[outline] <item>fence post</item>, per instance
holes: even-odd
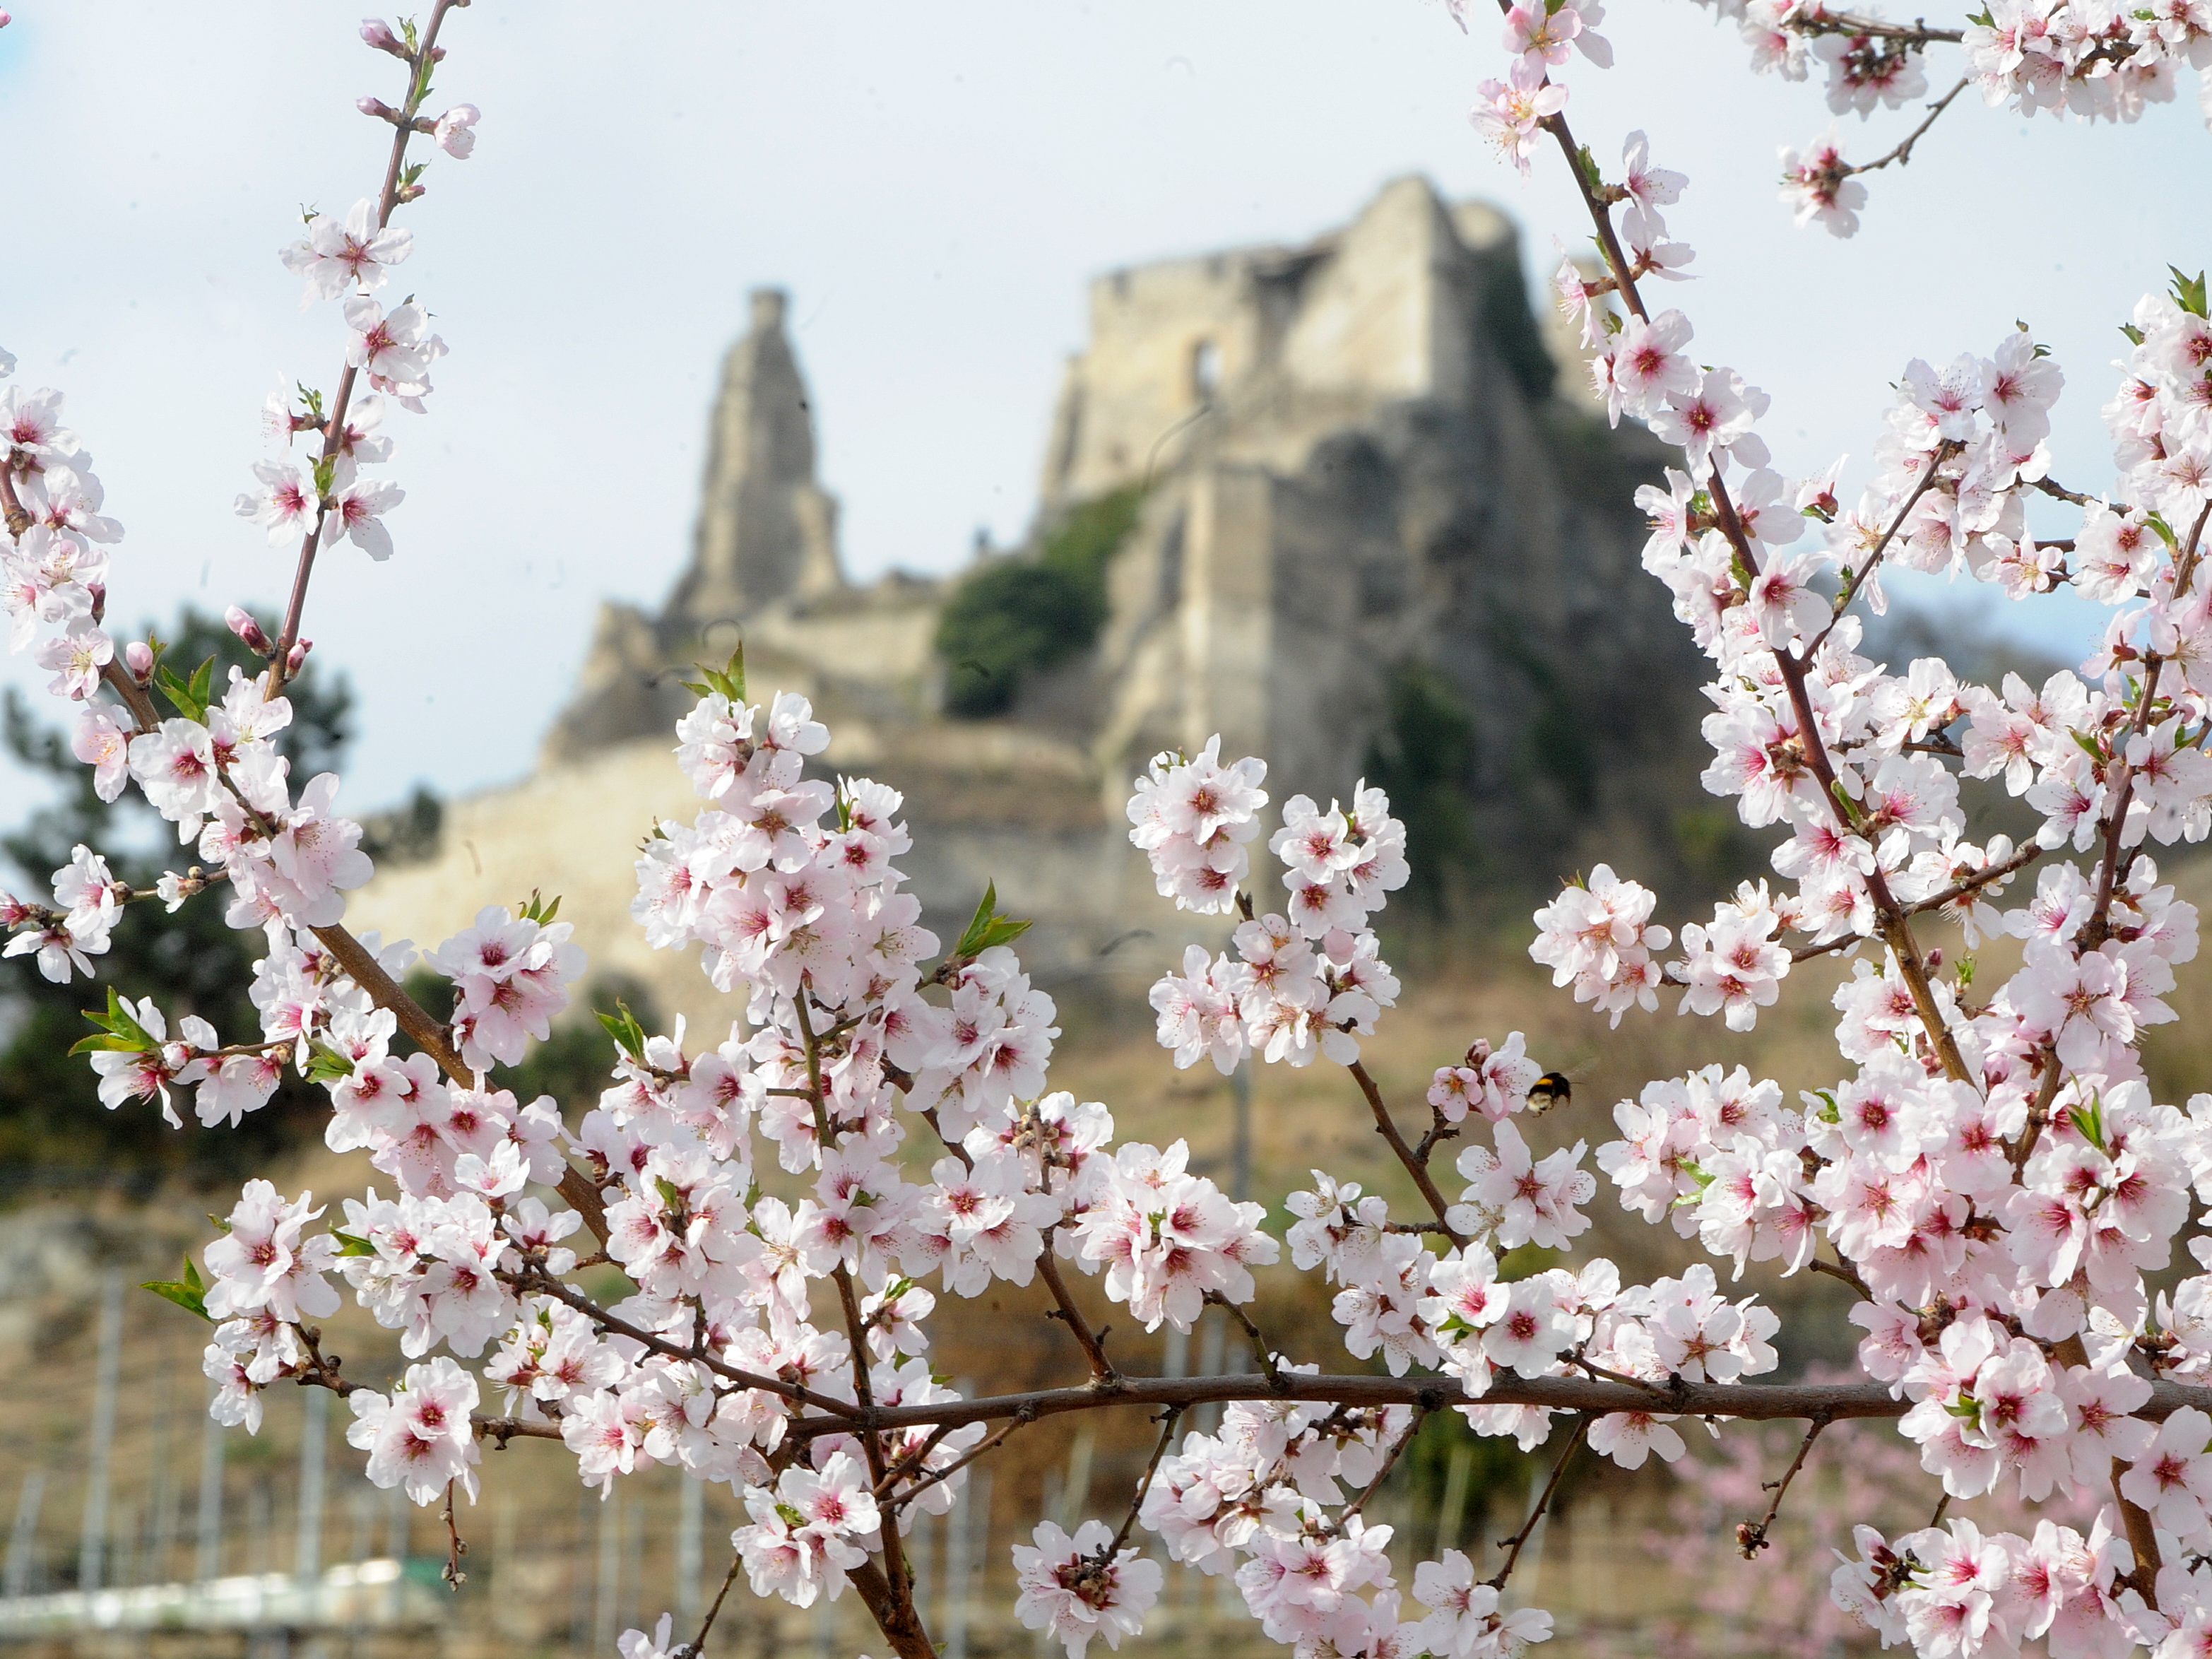
[[[220,1577],[222,1562],[222,1516],[226,1442],[224,1426],[210,1414],[204,1419],[198,1492],[195,1523],[196,1554],[195,1580],[204,1583]]]
[[[324,1505],[328,1393],[320,1388],[305,1389],[295,1563],[295,1577],[304,1583],[318,1579],[320,1573],[320,1547]]]
[[[46,1476],[42,1469],[33,1468],[25,1476],[10,1535],[5,1570],[5,1594],[9,1599],[19,1599],[29,1593],[38,1573],[38,1525]]]
[[[110,1468],[118,1386],[123,1312],[123,1278],[118,1273],[108,1273],[103,1289],[97,1374],[79,1564],[79,1589],[89,1593],[101,1589],[106,1569]]]
[[[703,1529],[703,1480],[687,1472],[682,1473],[675,1555],[676,1580],[674,1602],[678,1623],[688,1630],[696,1624],[701,1611],[702,1536]]]
[[[611,1492],[602,1496],[599,1518],[596,1586],[593,1620],[593,1648],[598,1653],[612,1652],[617,1638],[617,1600],[620,1565],[620,1506]]]

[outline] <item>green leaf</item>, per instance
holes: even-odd
[[[333,1227],[330,1235],[340,1245],[340,1257],[368,1257],[377,1255],[376,1248],[368,1241]]]
[[[146,1053],[159,1047],[153,1037],[125,1007],[114,987],[107,988],[107,1006],[105,1011],[87,1011],[85,1018],[100,1028],[100,1034],[82,1039],[70,1050],[71,1055],[100,1052]]]
[[[210,698],[215,659],[210,655],[186,680],[165,665],[157,666],[155,679],[156,687],[182,717],[198,722],[204,722]]]
[[[205,1286],[188,1256],[185,1262],[183,1280],[176,1281],[154,1281],[143,1283],[140,1287],[162,1297],[210,1322],[214,1322],[204,1304]]]
[[[2173,279],[2173,296],[2184,310],[2199,319],[2208,316],[2207,276],[2202,270],[2193,278],[2185,276],[2179,268],[2170,266]]]
[[[2146,522],[2165,543],[2170,552],[2179,551],[2179,538],[2171,526],[2160,513],[2153,512],[2146,514]]]
[[[620,1052],[634,1060],[642,1060],[647,1040],[644,1030],[623,1001],[617,1000],[615,1015],[595,1010],[596,1017],[608,1032]]]
[[[521,919],[542,924],[552,923],[557,915],[562,901],[561,896],[557,895],[549,902],[544,898],[540,890],[533,888],[528,899],[518,906]]]
[[[952,950],[953,958],[969,961],[988,948],[1011,943],[1030,929],[1031,921],[1006,917],[998,912],[994,882],[987,884],[987,890],[972,918]]]
[[[742,641],[724,668],[718,670],[697,664],[701,682],[683,682],[686,688],[700,696],[718,693],[734,706],[743,705],[746,699],[746,682]]]
[[[337,457],[334,454],[319,459],[313,465],[313,477],[319,501],[327,500],[333,487]]]
[[[2100,1095],[2094,1095],[2087,1109],[2078,1106],[2069,1109],[2068,1117],[2079,1133],[2100,1152],[2109,1156],[2102,1114]]]
[[[2131,324],[2124,323],[2119,325],[2120,331],[2134,345],[2142,346],[2147,337],[2143,331]]]
[[[324,1084],[333,1083],[353,1075],[356,1068],[354,1060],[320,1041],[313,1045],[306,1073],[310,1081]]]

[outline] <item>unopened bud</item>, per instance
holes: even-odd
[[[12,20],[11,15],[3,9],[0,9],[0,28],[5,28]]]
[[[286,678],[295,678],[301,671],[312,647],[312,641],[302,638],[292,647],[286,659]]]
[[[86,585],[89,600],[91,619],[96,625],[104,620],[106,591],[104,583],[95,581]]]
[[[125,666],[134,681],[142,685],[150,683],[155,665],[155,656],[150,647],[145,641],[131,641],[125,646],[124,654]]]
[[[1940,970],[1945,959],[1943,951],[1938,946],[1927,951],[1925,960],[1927,969],[1930,973]]]
[[[397,112],[381,100],[373,95],[366,94],[356,100],[356,108],[363,114],[377,118],[395,122],[399,118]]]
[[[365,19],[360,26],[360,35],[364,43],[374,49],[404,58],[407,55],[404,43],[387,22],[380,19]]]
[[[226,611],[226,623],[238,638],[251,650],[265,658],[273,653],[273,645],[256,619],[241,607],[234,605]]]

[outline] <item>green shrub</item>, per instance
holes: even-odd
[[[1433,914],[1449,909],[1455,880],[1472,872],[1480,860],[1470,799],[1474,741],[1474,721],[1448,679],[1429,664],[1411,660],[1397,668],[1390,684],[1389,720],[1365,757],[1364,775],[1389,795],[1393,814],[1407,825],[1410,901]]]
[[[227,1042],[252,1039],[261,1028],[246,990],[265,944],[258,930],[234,931],[224,920],[231,890],[222,883],[169,916],[153,905],[131,905],[115,925],[108,953],[94,958],[94,979],[54,986],[39,975],[29,956],[0,961],[0,1200],[54,1186],[117,1184],[149,1188],[170,1177],[216,1184],[261,1167],[288,1146],[319,1138],[330,1109],[323,1091],[288,1078],[269,1105],[234,1127],[204,1128],[185,1109],[181,1130],[166,1126],[156,1104],[135,1102],[103,1110],[89,1060],[68,1051],[91,1030],[83,1011],[103,1005],[108,986],[130,997],[152,996],[173,1024],[186,1013],[208,1018]],[[112,805],[97,799],[91,769],[74,760],[66,734],[11,689],[0,717],[0,739],[24,769],[51,781],[52,797],[0,837],[0,888],[38,898],[80,842],[108,856],[114,875],[141,887],[198,860],[131,789]],[[313,662],[287,689],[294,719],[276,742],[290,761],[295,789],[319,771],[337,769],[351,724],[349,690]],[[214,686],[225,687],[231,665],[253,672],[261,666],[221,621],[186,611],[171,635],[164,659],[185,675],[212,656]]]
[[[934,647],[947,669],[946,709],[957,717],[976,718],[1003,713],[1010,707],[1025,675],[1050,666],[1092,646],[1107,616],[1106,576],[1112,560],[1135,526],[1143,495],[1139,487],[1128,486],[1075,506],[1046,534],[1036,551],[988,563],[966,575],[955,587],[940,615]]]

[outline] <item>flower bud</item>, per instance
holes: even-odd
[[[241,607],[234,605],[226,611],[225,620],[233,633],[251,650],[265,658],[273,653],[273,645],[256,619]]]
[[[286,678],[295,678],[301,671],[312,647],[312,641],[302,638],[292,647],[286,659]]]
[[[356,100],[356,109],[365,115],[389,121],[395,121],[398,118],[397,112],[381,100],[371,94],[366,94]]]
[[[90,614],[93,621],[96,625],[104,621],[106,590],[104,583],[95,581],[86,585],[90,602]]]
[[[364,19],[360,27],[360,37],[369,47],[404,58],[407,55],[404,45],[388,23],[382,19]]]
[[[155,665],[155,656],[150,647],[145,641],[131,641],[125,646],[124,654],[125,666],[134,681],[142,685],[150,682]]]

